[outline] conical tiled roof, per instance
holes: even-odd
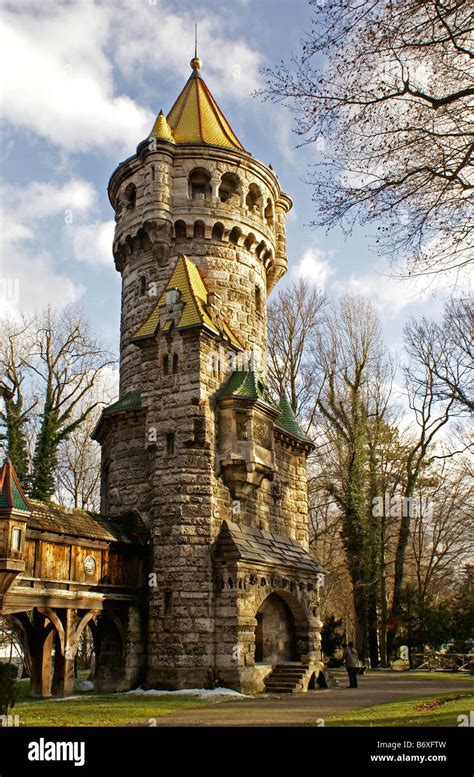
[[[158,139],[168,140],[169,141],[174,142],[173,134],[165,116],[161,110],[158,116],[153,127],[150,137],[154,137]]]
[[[280,415],[276,421],[276,425],[283,430],[302,441],[314,445],[310,437],[302,429],[297,419],[290,403],[286,397],[282,397],[280,401]]]
[[[150,136],[173,141],[178,144],[207,144],[231,148],[241,151],[245,150],[233,131],[224,115],[214,99],[206,84],[199,73],[201,62],[196,56],[191,62],[192,73],[166,118],[167,125],[158,117]],[[168,132],[172,133],[170,138],[158,133]]]
[[[8,512],[12,510],[30,513],[31,507],[24,494],[13,466],[8,458],[4,463],[0,471],[0,512]]]

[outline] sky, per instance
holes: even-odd
[[[312,187],[306,182],[309,166],[320,160],[320,150],[311,145],[297,149],[299,140],[293,132],[293,114],[282,105],[263,101],[251,95],[263,85],[260,67],[272,66],[298,52],[304,33],[310,28],[311,8],[305,0],[234,0],[230,2],[174,0],[87,0],[69,3],[58,0],[0,0],[0,55],[4,84],[1,101],[0,202],[1,218],[0,316],[34,311],[49,304],[58,309],[70,303],[80,303],[94,327],[113,349],[119,347],[120,277],[114,267],[111,249],[114,221],[107,195],[107,183],[117,164],[134,153],[138,143],[148,135],[161,108],[167,113],[190,75],[189,62],[194,50],[194,23],[198,23],[202,75],[244,147],[264,163],[271,163],[295,205],[287,218],[289,272],[280,286],[301,275],[333,298],[348,290],[367,295],[380,315],[387,345],[400,352],[403,324],[410,316],[439,315],[449,290],[445,284],[416,286],[391,277],[387,259],[374,253],[362,228],[347,239],[339,228],[327,233],[309,228],[313,216]]]

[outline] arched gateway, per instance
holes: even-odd
[[[263,662],[275,663],[282,661],[296,661],[296,639],[295,620],[291,609],[278,594],[272,593],[267,597],[259,608],[256,615],[255,648],[255,663]]]

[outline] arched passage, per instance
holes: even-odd
[[[281,596],[273,592],[263,601],[256,614],[257,624],[255,634],[255,661],[275,664],[279,662],[296,660],[296,633],[295,620],[291,609]]]

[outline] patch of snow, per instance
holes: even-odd
[[[205,699],[220,698],[247,698],[246,695],[231,689],[226,688],[204,689],[196,689],[196,688],[171,691],[169,690],[162,690],[152,689],[146,690],[142,688],[138,688],[123,693],[122,695],[151,695],[155,696],[164,695],[177,695],[194,696]]]
[[[88,680],[85,680],[81,681],[77,681],[75,684],[74,689],[77,691],[90,691],[94,690],[94,684],[92,681]]]

